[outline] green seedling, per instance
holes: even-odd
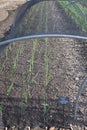
[[[47,102],[46,96],[44,94],[44,99],[43,110],[44,116],[43,114],[44,118],[44,126],[46,122],[46,118],[48,111],[49,113],[49,104]]]
[[[13,60],[12,68],[11,69],[9,73],[9,78],[12,79],[14,75],[14,73],[16,69],[17,65],[17,60],[18,62],[19,57],[23,51],[23,45],[19,46],[19,47],[17,51],[16,56]]]
[[[20,23],[20,28],[19,32],[20,30],[19,34],[20,33],[24,30],[26,22],[26,18],[27,16],[27,23],[29,20],[29,24],[27,25],[29,25],[26,32],[26,28],[25,30],[24,34],[25,33],[26,36],[28,32],[29,35],[29,31],[30,32],[32,27],[35,20],[36,15],[38,10],[36,5],[31,9],[30,10],[29,14],[25,17],[24,21],[23,21],[21,25]]]
[[[39,70],[34,77],[30,77],[30,79],[28,83],[29,83],[29,85],[33,84],[33,83],[37,84],[36,79],[39,73]]]
[[[49,70],[49,54],[47,53],[49,53],[47,49],[48,38],[45,39],[46,45],[45,58],[45,70],[46,74],[45,81],[46,87],[51,79],[51,76]]]
[[[26,103],[27,103],[28,99],[28,94],[29,96],[28,90],[25,89],[23,92],[23,98]]]
[[[2,74],[3,70],[5,67],[6,62],[7,60],[9,49],[10,48],[6,48],[5,54],[5,58],[4,56],[2,63],[1,64],[0,70],[0,74]]]
[[[40,13],[41,11],[39,19],[40,18],[38,21],[39,21],[37,28],[37,32],[40,33],[42,27],[42,23],[43,13],[43,9],[44,3],[41,3],[40,6]]]
[[[47,86],[51,78],[51,76],[49,72],[49,57],[47,52],[45,52],[45,69],[46,75],[45,82],[46,86]]]
[[[0,103],[0,113],[2,113],[3,107],[3,103],[1,101]]]
[[[47,47],[48,42],[48,38],[45,38],[46,47],[45,56],[45,69],[46,75],[45,82],[46,86],[47,86],[51,78],[49,71],[49,59]],[[46,2],[46,24],[45,22],[46,29],[46,33],[48,30],[48,2]]]
[[[22,117],[25,113],[26,107],[24,103],[22,103],[21,106],[21,115]]]
[[[44,96],[44,100],[43,109],[44,115],[48,113],[49,109],[49,106],[47,102],[46,96]]]
[[[30,96],[29,89],[30,89],[29,86],[30,86],[34,83],[37,84],[36,79],[38,75],[39,72],[35,74],[37,75],[33,76],[33,72],[34,66],[35,55],[37,44],[37,40],[33,40],[33,42],[31,54],[31,58],[29,64],[29,71],[28,69],[29,73],[29,80],[27,81],[24,80],[23,82],[23,86],[26,86],[24,85],[26,81],[28,84],[28,86],[27,87],[23,87],[23,97],[26,103],[28,99],[29,94]]]
[[[59,1],[63,8],[64,6],[66,13],[68,13],[72,18],[73,19],[74,19],[77,24],[81,26],[83,30],[87,31],[87,16],[86,18],[87,14],[87,8],[82,5],[83,4],[79,2],[74,4],[67,4],[67,1]]]
[[[11,92],[13,88],[14,84],[13,82],[8,86],[7,91],[8,96]]]
[[[25,102],[27,103],[29,95],[30,95],[30,87],[33,83],[36,84],[37,84],[36,80],[35,80],[37,77],[39,73],[39,72],[32,78],[31,76],[30,79],[28,82],[28,86],[26,88],[25,85],[25,80],[23,80],[23,87],[24,85],[23,90],[23,95],[22,96]]]
[[[32,53],[30,61],[29,70],[30,74],[32,74],[33,69],[34,65],[35,53],[36,52],[37,40],[33,40],[33,44]]]
[[[45,21],[46,32],[47,34],[48,28],[48,1],[46,1],[46,23]]]
[[[9,77],[11,81],[12,80],[11,84],[8,86],[7,91],[8,96],[10,94],[12,90],[14,85],[13,78],[17,65],[17,62],[19,58],[19,54],[20,56],[23,50],[23,46],[19,46],[19,48],[18,48],[16,56],[14,60],[13,59],[13,64],[11,69],[9,73]]]

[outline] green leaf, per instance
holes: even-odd
[[[8,85],[7,93],[10,94],[12,90],[14,84],[13,81],[9,87]]]

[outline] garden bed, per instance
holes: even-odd
[[[78,41],[73,39],[65,38],[42,38],[40,39],[34,39],[23,41],[18,42],[14,42],[10,44],[5,48],[4,52],[0,53],[0,89],[1,109],[4,126],[10,128],[14,126],[18,129],[23,130],[26,126],[30,126],[32,130],[38,126],[41,128],[45,129],[46,125],[48,127],[54,126],[58,128],[59,127],[67,127],[71,124],[77,128],[77,129],[86,127],[87,121],[87,115],[86,117],[87,112],[86,105],[87,97],[85,93],[87,89],[84,90],[79,100],[78,117],[76,124],[75,125],[73,121],[74,113],[74,105],[77,93],[80,86],[86,73],[87,69],[87,61],[86,63],[87,55],[87,45],[86,41]],[[20,36],[37,33],[46,33],[46,31],[54,31],[50,30],[54,22],[55,27],[54,32],[59,30],[59,33],[64,32],[70,33],[70,32],[78,34],[79,30],[81,34],[82,33],[80,29],[74,24],[72,24],[74,28],[72,29],[71,24],[72,23],[68,24],[68,19],[66,19],[66,15],[63,11],[63,17],[61,12],[55,14],[56,10],[53,10],[57,7],[55,5],[51,0],[51,3],[47,2],[40,3],[37,9],[37,4],[32,9],[30,14],[27,13],[20,23],[15,29],[15,33],[13,33],[13,36]],[[63,115],[63,107],[58,104],[58,98],[63,96],[64,97],[69,97],[70,105],[65,107],[65,111]],[[58,22],[55,22],[54,19],[58,14]],[[35,15],[31,15],[33,11],[37,13]],[[40,18],[37,14],[41,11]],[[65,123],[63,123],[63,118],[65,119]],[[43,13],[43,10],[46,10],[46,12]],[[73,23],[73,22],[70,18],[69,20]],[[44,8],[39,8],[42,6]],[[48,8],[48,14],[47,12]],[[50,25],[49,23],[50,20]],[[68,32],[67,30],[68,27]]]
[[[21,129],[28,125],[32,128],[38,125],[38,126],[42,127],[49,126],[54,126],[58,127],[58,125],[62,123],[63,117],[62,112],[62,108],[61,106],[59,110],[58,103],[58,98],[62,96],[71,98],[70,99],[71,105],[71,110],[66,109],[65,119],[66,117],[68,124],[73,124],[73,110],[74,104],[78,90],[79,87],[82,81],[85,74],[85,69],[82,65],[83,62],[85,66],[86,64],[81,55],[80,56],[80,52],[81,50],[77,47],[81,45],[77,42],[71,39],[57,39],[54,38],[50,39],[38,39],[21,42],[19,44],[14,43],[6,48],[5,52],[2,55],[0,59],[2,64],[1,70],[0,81],[1,97],[1,101],[3,105],[3,121],[5,126],[15,126],[20,128]],[[84,103],[85,103],[85,99],[83,98]],[[79,111],[81,111],[80,108]],[[70,111],[70,116],[69,114]]]

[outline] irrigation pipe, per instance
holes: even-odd
[[[76,98],[74,110],[74,120],[77,120],[77,114],[78,104],[79,98],[81,95],[83,90],[86,86],[87,82],[87,76],[86,74],[85,78],[82,83],[78,91]]]
[[[55,37],[60,38],[69,38],[76,39],[87,40],[87,37],[86,36],[82,36],[70,35],[56,34],[43,34],[41,35],[33,35],[20,37],[7,40],[0,42],[0,46],[3,45],[7,45],[9,43],[19,41],[30,39],[41,38],[55,38],[53,37],[57,38]]]

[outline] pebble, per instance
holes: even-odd
[[[74,79],[77,81],[80,79],[77,77]]]
[[[30,126],[26,126],[24,130],[30,130]]]

